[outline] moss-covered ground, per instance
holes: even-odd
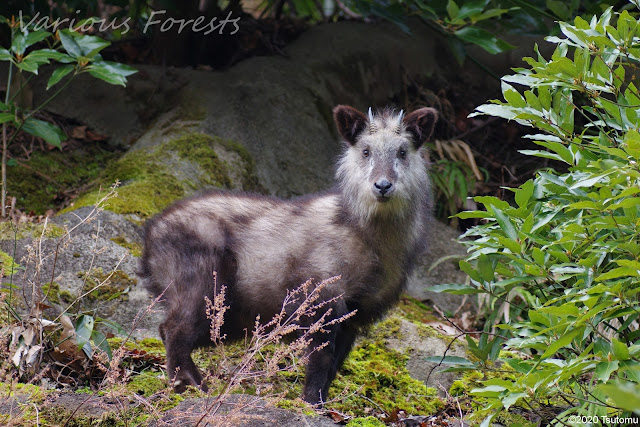
[[[388,339],[402,339],[402,324],[407,320],[421,325],[434,319],[430,310],[418,301],[405,297],[394,311],[382,321],[373,326],[357,342],[331,387],[325,409],[341,415],[349,426],[377,427],[383,425],[399,413],[420,416],[444,416],[452,400],[456,402],[456,411],[463,410],[472,426],[480,423],[485,416],[480,400],[471,401],[469,391],[480,386],[482,381],[510,373],[502,369],[500,374],[468,372],[455,381],[448,392],[451,397],[447,400],[438,397],[434,389],[426,387],[424,383],[411,377],[407,368],[408,355],[388,346]],[[137,341],[121,338],[112,338],[108,340],[119,361],[120,376],[112,383],[97,389],[77,388],[73,397],[80,405],[89,396],[99,396],[109,402],[123,402],[120,409],[93,413],[89,410],[75,414],[66,406],[44,404],[45,400],[55,402],[60,392],[34,387],[26,398],[23,391],[20,397],[24,401],[36,404],[41,421],[54,425],[105,425],[109,426],[144,425],[156,415],[175,407],[185,399],[206,397],[202,391],[190,387],[185,394],[178,395],[168,388],[164,346],[160,340],[150,338]],[[278,407],[308,415],[316,414],[312,407],[299,399],[304,381],[304,367],[289,360],[283,361],[273,375],[265,376],[266,362],[282,347],[269,345],[262,348],[252,369],[238,381],[231,392],[263,396],[270,400]],[[226,343],[222,348],[199,349],[193,353],[193,359],[207,379],[211,395],[221,392],[229,382],[247,350],[245,343]],[[35,412],[24,404],[16,425],[31,425]],[[506,414],[502,422],[530,425],[526,419],[516,414]],[[46,286],[50,299],[63,298],[56,283]],[[0,397],[18,396],[18,392],[4,384]],[[91,280],[104,280],[98,271],[93,271]]]
[[[107,149],[103,143],[86,141],[88,142],[76,142],[62,149],[42,150],[37,148],[26,158],[9,162],[7,173],[8,191],[9,196],[16,197],[16,207],[23,211],[40,215],[49,210],[56,210],[70,197],[80,189],[88,185],[97,178],[108,163],[118,155],[113,150]]]

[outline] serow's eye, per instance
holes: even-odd
[[[364,157],[368,157],[369,155],[369,151],[368,149],[364,149],[363,152],[362,151]]]
[[[403,149],[401,150],[400,150],[398,154],[400,158],[405,159],[407,154],[407,151]]]

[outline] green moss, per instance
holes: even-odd
[[[65,235],[66,231],[64,228],[50,222],[47,223],[46,230],[43,223],[37,223],[29,222],[16,225],[9,221],[4,221],[0,223],[0,240],[6,240],[10,241],[28,238],[38,238],[42,236],[53,239],[61,237]]]
[[[57,209],[64,200],[64,195],[76,190],[96,178],[105,167],[108,161],[114,157],[114,153],[106,150],[98,143],[84,143],[67,150],[52,150],[48,151],[36,150],[30,155],[28,160],[21,160],[17,165],[8,167],[8,193],[16,197],[17,207],[22,210],[31,211],[37,214],[44,214],[48,209]]]
[[[183,159],[199,165],[204,170],[205,174],[203,178],[204,183],[208,185],[224,188],[228,188],[232,185],[228,174],[227,165],[219,159],[218,155],[214,149],[216,143],[220,144],[223,139],[198,133],[191,133],[163,144],[164,149],[175,152]]]
[[[16,403],[9,414],[0,412],[0,425],[32,426],[37,424],[39,418],[38,407],[44,402],[48,395],[47,390],[36,385],[19,383],[15,384],[0,382],[0,401],[7,402],[7,399],[14,398]]]
[[[118,348],[124,345],[125,350],[134,351],[142,351],[153,354],[160,355],[166,355],[164,345],[161,340],[153,338],[146,338],[142,340],[137,341],[131,340],[124,341],[124,339],[117,337],[107,339],[112,349]]]
[[[423,324],[416,323],[417,332],[419,337],[424,338],[434,337],[449,343],[454,337],[440,333],[437,329],[431,326]]]
[[[0,266],[4,271],[4,275],[7,276],[14,274],[19,270],[23,268],[23,267],[16,263],[12,257],[4,251],[0,251]]]
[[[61,290],[59,284],[55,282],[51,283],[47,283],[42,286],[42,291],[43,295],[47,298],[49,302],[56,304],[69,304],[76,298],[69,291]]]
[[[483,379],[483,375],[481,372],[473,371],[463,372],[461,379],[454,381],[451,386],[449,392],[453,397],[468,395],[471,390],[475,388],[481,387],[479,381]]]
[[[311,407],[308,403],[299,398],[294,399],[281,399],[276,402],[275,406],[279,408],[284,409],[295,411],[304,414],[304,415],[314,417],[318,415]]]
[[[118,236],[111,239],[113,242],[129,250],[132,256],[136,257],[140,257],[142,254],[142,246],[138,243],[133,242],[129,242],[124,236]]]
[[[163,343],[161,340],[153,338],[146,338],[137,342],[137,348],[138,348],[150,353],[160,353],[165,354],[165,348]]]
[[[0,382],[0,396],[7,396],[11,395],[20,396],[27,396],[30,402],[37,403],[41,403],[46,399],[47,395],[47,391],[45,388],[32,384],[21,383],[17,383],[12,385],[4,382]]]
[[[145,218],[159,212],[175,200],[184,196],[184,189],[176,177],[171,174],[158,160],[158,150],[138,150],[129,152],[119,159],[109,165],[99,181],[106,187],[117,181],[122,182],[117,191],[117,197],[109,199],[106,203],[105,208],[114,212],[124,214],[135,214]],[[84,206],[94,205],[105,195],[105,191],[97,188],[79,197],[69,208],[62,211],[69,211]]]
[[[347,427],[384,427],[386,424],[380,420],[372,416],[366,417],[359,417],[353,419],[347,423]]]
[[[127,390],[136,394],[148,397],[167,388],[167,379],[160,377],[158,372],[143,372],[134,376],[126,386]]]
[[[390,338],[395,338],[402,339],[400,331],[402,323],[401,319],[395,316],[388,316],[373,327],[370,333],[376,340],[384,340]]]
[[[346,396],[327,406],[338,411],[357,416],[364,415],[364,408],[371,405],[371,401],[388,413],[401,408],[410,414],[433,414],[443,407],[443,403],[436,396],[436,391],[431,388],[427,388],[424,383],[411,377],[406,367],[408,356],[398,351],[386,348],[383,343],[366,339],[350,353],[341,371],[332,385],[329,398],[335,398],[338,393],[346,389]]]
[[[110,273],[106,273],[100,268],[92,270],[90,273],[84,272],[79,272],[77,276],[85,280],[85,284],[83,288],[83,293],[92,290],[86,297],[91,301],[108,301],[117,298],[128,299],[127,293],[129,289],[137,284],[137,280],[129,277],[123,270],[116,270]]]
[[[397,307],[398,310],[404,318],[415,323],[427,323],[439,320],[435,315],[434,317],[432,310],[420,301],[407,295],[403,295]]]

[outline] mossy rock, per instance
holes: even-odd
[[[47,283],[42,286],[42,291],[43,295],[50,303],[57,304],[63,304],[67,306],[72,302],[73,302],[75,298],[72,293],[66,290],[61,290],[59,284],[55,282],[51,283]]]
[[[85,282],[82,292],[89,292],[86,297],[90,301],[110,301],[116,298],[124,299],[128,298],[127,293],[129,289],[137,285],[137,279],[129,277],[123,270],[117,270],[107,273],[100,268],[87,272],[79,272],[78,277],[82,278]]]
[[[130,254],[135,257],[140,257],[142,254],[142,246],[140,243],[134,242],[129,241],[125,236],[121,235],[109,239],[119,245],[123,247],[128,249]]]
[[[50,222],[46,223],[46,229],[44,223],[39,223],[31,222],[21,223],[17,225],[10,221],[2,221],[0,224],[0,240],[5,241],[15,241],[26,238],[39,238],[42,236],[46,238],[53,239],[64,236],[66,232],[64,228]]]
[[[116,182],[120,183],[116,197],[108,200],[105,205],[106,209],[122,214],[132,214],[143,219],[151,216],[159,212],[176,200],[206,188],[239,189],[250,191],[260,191],[261,189],[253,172],[253,161],[246,150],[238,143],[199,133],[189,133],[157,145],[130,151],[107,167],[99,180],[103,188],[95,188],[79,197],[66,211],[97,203],[105,194],[105,188]]]
[[[0,251],[0,268],[4,271],[4,276],[8,276],[15,273],[22,268],[10,255],[3,251]]]

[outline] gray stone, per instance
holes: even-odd
[[[197,425],[215,427],[223,425],[249,427],[277,426],[288,427],[332,427],[337,425],[329,419],[318,415],[314,416],[305,415],[299,412],[268,406],[265,400],[254,396],[244,395],[232,395],[225,398],[221,403],[215,395],[208,398],[192,399],[185,400],[176,407],[167,412],[159,422],[154,423],[150,426],[159,426],[168,424],[174,426],[185,427]],[[202,417],[202,421],[198,423]]]
[[[459,378],[459,374],[441,372],[446,366],[440,366],[436,363],[425,361],[427,357],[457,356],[467,358],[466,346],[460,341],[453,342],[454,337],[439,335],[434,331],[430,334],[420,333],[418,326],[410,321],[400,318],[401,322],[400,330],[396,337],[387,340],[387,345],[391,348],[404,352],[408,355],[407,368],[411,377],[425,382],[427,386],[437,389],[440,396],[445,396],[455,380]]]
[[[69,237],[53,238],[44,238],[39,246],[38,236],[26,236],[16,241],[16,253],[14,259],[26,269],[13,275],[13,283],[25,289],[25,294],[29,298],[32,282],[41,286],[52,280],[59,285],[61,291],[68,291],[74,296],[80,295],[85,283],[82,272],[102,270],[101,276],[106,278],[111,272],[118,270],[131,279],[133,284],[124,295],[108,301],[104,300],[90,301],[87,297],[83,299],[83,309],[89,309],[99,316],[116,322],[126,331],[134,330],[133,337],[157,337],[157,326],[162,316],[158,310],[145,310],[152,301],[144,289],[137,285],[136,270],[138,261],[127,249],[110,239],[123,238],[129,242],[135,243],[141,240],[141,227],[134,224],[121,215],[107,211],[99,211],[94,215],[90,215],[93,207],[84,207],[52,219],[53,223],[67,230]],[[0,243],[0,249],[8,253],[13,254],[14,241],[3,239]],[[36,259],[29,255],[38,247],[42,254],[42,266],[38,272]],[[52,304],[56,315],[68,306]],[[53,318],[52,313],[45,311],[45,316]],[[90,216],[90,221],[84,221]],[[75,305],[70,311],[75,311]]]

